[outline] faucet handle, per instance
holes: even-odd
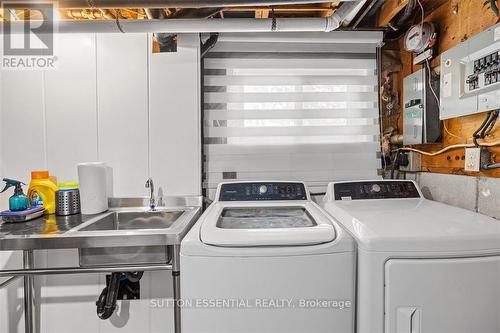
[[[148,178],[148,179],[145,185],[146,188],[150,189],[150,206],[151,210],[154,210],[156,205],[155,202],[154,188],[154,184],[152,178]]]

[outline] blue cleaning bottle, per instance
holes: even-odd
[[[4,192],[11,187],[14,187],[14,195],[9,198],[9,211],[22,211],[28,209],[29,205],[29,201],[27,196],[23,192],[22,185],[27,185],[16,180],[5,178],[3,180],[6,184],[4,188],[0,193]]]

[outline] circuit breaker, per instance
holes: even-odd
[[[439,80],[433,76],[429,79],[429,71],[424,68],[404,78],[403,87],[403,102],[404,100],[403,121],[404,128],[403,135],[403,145],[434,143],[438,141],[441,136],[441,129],[439,117],[439,108],[438,104],[439,92]],[[432,90],[429,83],[432,83]]]
[[[444,119],[488,111],[500,109],[500,24],[498,24],[445,52],[441,56],[441,97],[440,118]]]

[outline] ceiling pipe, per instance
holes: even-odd
[[[176,35],[174,34],[163,33],[153,33],[153,37],[158,44],[160,48],[160,52],[167,51],[171,52],[174,48],[174,44],[176,47]],[[154,8],[145,8],[145,12],[148,19],[166,19],[166,12],[162,9]]]
[[[294,18],[244,19],[239,18],[213,19],[164,19],[142,20],[121,20],[118,22],[114,20],[63,20],[56,23],[55,31],[59,33],[151,33],[159,32],[166,33],[200,33],[223,32],[327,32],[335,30],[339,27],[342,22],[342,18],[335,14],[329,17],[319,18]],[[18,34],[24,34],[24,22],[20,21],[10,22],[10,27],[11,33]],[[46,25],[42,25],[37,29],[37,33],[52,33]],[[0,33],[4,32],[4,24],[0,24]]]
[[[338,29],[342,24],[347,25],[361,9],[366,0],[361,0],[356,2],[344,3],[332,16],[320,18],[280,18],[258,19],[229,18],[225,19],[216,18],[208,19],[161,19],[139,20],[96,20],[88,21],[84,20],[62,21],[56,21],[56,31],[60,33],[169,33],[173,34],[178,33],[251,32],[328,32]],[[24,22],[11,22],[9,27],[12,33],[24,34]],[[52,33],[45,24],[37,28],[37,33]],[[3,33],[3,23],[0,27],[0,33]]]
[[[54,4],[59,8],[143,8],[164,8],[168,7],[179,8],[198,8],[221,7],[237,7],[268,6],[303,4],[309,4],[324,3],[324,0],[132,0],[128,1],[120,0],[65,0],[63,1],[54,1]],[[40,0],[9,0],[10,3],[23,5],[27,3],[32,3],[36,4]],[[341,0],[346,1],[358,2],[360,0]]]
[[[334,14],[335,16],[335,14],[342,18],[341,22],[342,26],[343,26],[347,27],[352,21],[363,7],[365,4],[367,0],[360,0],[360,1],[345,3],[336,10]]]
[[[208,18],[220,12],[221,8],[204,8],[196,9],[190,8],[180,9],[174,12],[171,16],[167,16],[167,15],[163,9],[159,9],[145,8],[145,12],[149,20],[150,19],[162,19],[185,18]],[[153,34],[154,39],[158,42],[160,48],[160,52],[167,51],[165,52],[170,52],[175,49],[176,45],[176,34],[158,32]]]

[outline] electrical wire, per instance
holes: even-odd
[[[476,145],[472,143],[468,143],[470,144],[457,144],[448,146],[443,148],[443,149],[433,152],[428,152],[413,148],[407,147],[400,148],[397,150],[404,151],[412,151],[428,156],[436,156],[453,149],[462,148],[472,148],[476,147]],[[491,147],[500,145],[500,141],[495,141],[493,142],[487,142],[481,143],[480,142],[479,147]]]
[[[420,36],[420,40],[424,39],[423,38],[423,30],[425,15],[424,7],[422,5],[420,0],[417,0],[417,2],[421,9],[421,23]]]
[[[473,136],[473,141],[476,147],[479,147],[479,144],[477,140],[480,138],[482,138],[480,133],[482,132],[484,128],[486,128],[489,124],[491,120],[492,116],[492,112],[488,112],[483,122],[477,130],[473,133],[472,138]]]
[[[494,127],[498,119],[499,115],[499,111],[497,110],[493,112],[495,113],[494,114],[490,122],[490,123],[485,130],[485,134],[481,137],[484,138],[490,134]]]
[[[430,156],[436,156],[451,150],[459,148],[475,148],[477,144],[471,143],[469,144],[458,144],[447,146],[440,150],[433,152],[428,152],[413,148],[407,147],[399,148],[396,153],[396,155],[393,162],[392,162],[390,178],[394,180],[394,175],[397,164],[399,160],[399,157],[403,151],[412,151],[423,155]],[[493,142],[484,142],[479,144],[480,147],[491,147],[500,145],[500,141],[495,141]]]
[[[399,148],[397,152],[391,167],[391,179],[394,179],[394,175],[401,153],[405,151],[412,151],[427,156],[436,156],[444,153],[450,150],[461,148],[487,147],[491,147],[500,145],[500,141],[478,143],[477,139],[484,139],[492,130],[499,116],[499,110],[493,112],[489,112],[486,118],[478,129],[474,132],[473,137],[474,143],[466,144],[468,143],[450,145],[439,150],[438,151],[430,152],[408,147]],[[437,103],[438,107],[440,107],[440,101],[432,85],[431,74],[432,74],[429,61],[426,59],[426,68],[428,72],[428,81],[429,87]],[[423,28],[425,16],[424,9],[420,0],[417,0],[418,5],[420,6],[422,15],[421,22],[421,39],[423,36]],[[464,139],[448,130],[445,120],[443,123],[444,130],[451,136],[462,140]],[[499,163],[492,165],[497,168],[500,164]]]

